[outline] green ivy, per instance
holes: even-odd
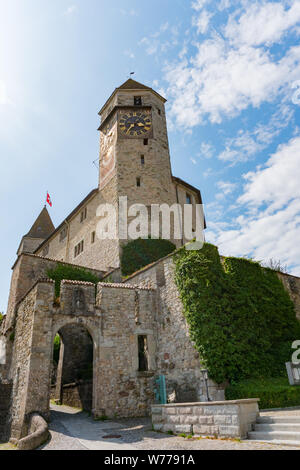
[[[193,341],[209,372],[210,377],[219,384],[227,380],[237,382],[246,378],[264,376],[278,376],[285,371],[285,362],[290,359],[292,341],[300,337],[300,324],[296,318],[294,306],[277,275],[274,271],[261,267],[259,263],[249,260],[234,258],[226,258],[222,266],[218,250],[215,246],[206,243],[200,251],[189,251],[184,248],[174,255],[176,280]]]
[[[131,241],[122,248],[121,263],[121,268],[123,276],[127,276],[160,259],[176,250],[176,246],[168,240],[162,239],[141,239]]]
[[[89,282],[97,284],[100,280],[96,275],[89,271],[83,268],[76,267],[65,265],[59,264],[55,269],[51,269],[47,271],[47,276],[51,279],[55,281],[55,295],[57,299],[60,294],[60,286],[62,280],[71,280],[78,281]]]

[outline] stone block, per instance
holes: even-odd
[[[173,415],[177,414],[177,410],[176,407],[166,407],[168,408],[164,408],[164,414],[169,415]]]
[[[174,432],[175,430],[175,425],[171,424],[164,424],[162,428],[162,431],[166,433],[170,431]]]
[[[193,426],[193,431],[195,435],[208,435],[206,436],[218,435],[218,426],[197,425],[196,425]]]
[[[152,415],[157,414],[163,415],[162,414],[162,407],[154,407],[154,405],[151,409],[152,413]]]
[[[191,434],[192,430],[192,426],[190,425],[175,425],[175,433],[182,433]]]
[[[189,407],[182,407],[180,410],[180,414],[191,414],[193,413],[193,409]]]
[[[240,430],[239,426],[233,426],[227,425],[229,426],[219,426],[219,434],[220,436],[229,437],[236,437],[236,438],[240,437]]]
[[[178,415],[172,415],[168,416],[168,423],[175,424],[180,424],[181,422],[181,417]]]
[[[198,424],[199,420],[199,417],[197,416],[187,415],[183,415],[181,416],[180,417],[180,423],[183,424]]]

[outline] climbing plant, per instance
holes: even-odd
[[[89,271],[83,268],[76,267],[65,265],[60,264],[54,269],[49,269],[47,272],[47,276],[55,281],[55,296],[59,298],[60,292],[60,286],[62,280],[67,280],[82,281],[86,282],[97,283],[101,281],[96,275]]]
[[[166,256],[176,250],[176,246],[168,240],[162,239],[143,239],[139,238],[139,239],[131,241],[122,248],[121,263],[121,268],[123,276],[127,276],[152,263]]]
[[[233,382],[246,378],[258,376],[278,376],[284,372],[285,362],[290,359],[292,341],[300,337],[300,324],[296,318],[294,306],[277,275],[273,270],[261,267],[259,263],[249,260],[234,258],[225,258],[222,264],[217,247],[206,243],[200,251],[189,251],[183,248],[174,255],[176,280],[193,341],[209,371],[210,377],[220,384],[226,380]]]

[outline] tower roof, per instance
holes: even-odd
[[[108,99],[104,105],[99,112],[99,116],[100,115],[107,105],[108,103],[111,99],[118,91],[122,91],[126,90],[130,91],[137,90],[147,90],[152,92],[155,94],[165,103],[167,100],[154,90],[150,87],[146,86],[141,83],[134,80],[130,78],[126,81],[119,87],[115,89],[111,96]]]
[[[34,238],[45,239],[55,230],[53,223],[46,207],[44,207],[34,223],[29,231],[25,236],[26,237]]]

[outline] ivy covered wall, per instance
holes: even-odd
[[[209,376],[219,384],[227,380],[233,382],[252,377],[275,377],[285,373],[285,364],[291,357],[291,343],[300,336],[300,324],[296,317],[294,305],[274,270],[261,267],[259,263],[249,260],[234,258],[225,258],[223,265],[218,250],[215,246],[206,243],[201,251],[189,251],[183,248],[174,255],[176,282],[184,308],[184,312],[189,325],[192,338],[209,371]]]

